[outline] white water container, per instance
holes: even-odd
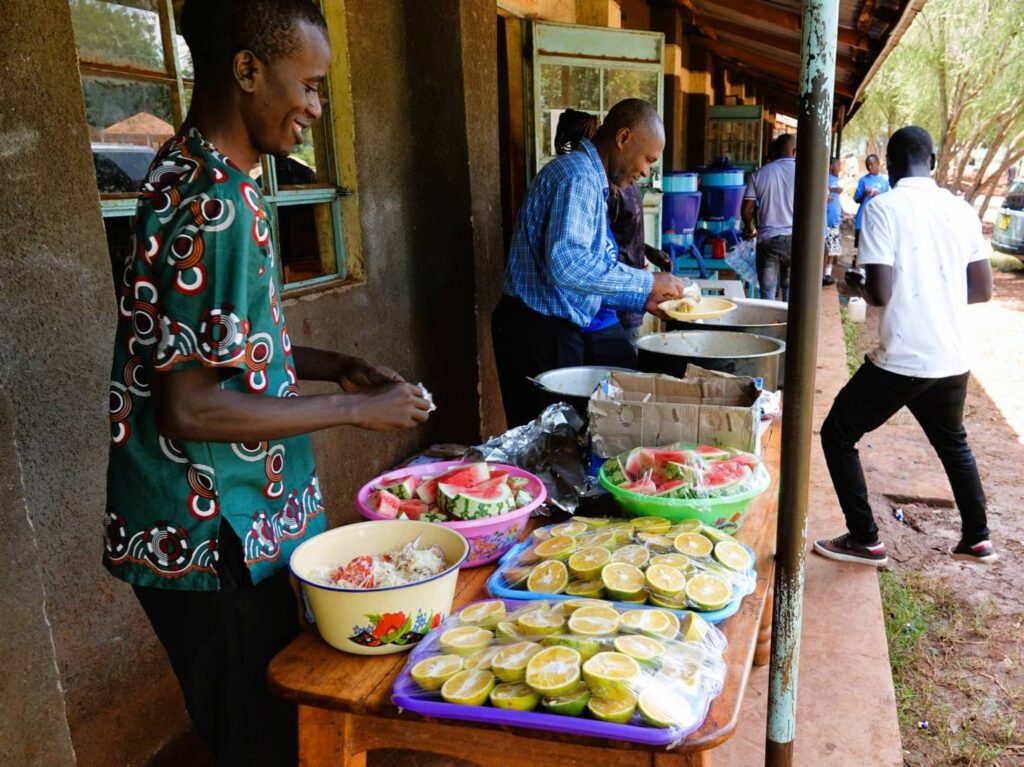
[[[859,297],[852,297],[847,304],[848,318],[852,323],[863,323],[866,319],[866,309],[867,305],[864,299]]]

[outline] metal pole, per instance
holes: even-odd
[[[790,767],[793,758],[803,598],[807,508],[824,235],[838,23],[839,0],[804,0],[803,8],[793,244],[788,324],[779,509],[765,765],[769,767]]]

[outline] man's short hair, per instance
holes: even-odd
[[[663,130],[663,123],[655,107],[645,100],[634,98],[630,98],[617,102],[607,114],[601,127],[602,131],[606,131],[614,134],[624,127],[633,130],[642,127]]]
[[[239,51],[248,50],[264,61],[270,62],[295,52],[299,45],[297,29],[299,23],[305,22],[326,32],[326,22],[317,5],[310,0],[186,0],[181,16],[181,31],[192,55],[197,81],[219,76],[218,69],[227,65]]]
[[[922,127],[913,125],[900,128],[889,139],[886,152],[889,157],[911,163],[928,163],[934,151],[932,138],[927,130]]]
[[[796,138],[793,134],[783,133],[776,138],[773,143],[773,152],[775,157],[779,158],[794,150],[796,142]]]
[[[876,162],[880,162],[880,159],[877,154],[872,153],[872,154],[867,155],[865,159],[865,163],[871,162],[873,158]]]

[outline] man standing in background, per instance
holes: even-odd
[[[743,236],[747,239],[757,238],[756,261],[761,299],[775,300],[780,289],[783,301],[788,301],[792,243],[796,139],[792,134],[782,134],[773,142],[770,156],[775,158],[753,174],[748,182],[741,210],[744,226]],[[759,205],[757,212],[757,227],[753,223],[755,203]]]

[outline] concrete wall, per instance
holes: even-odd
[[[24,765],[137,765],[183,731],[188,722],[165,657],[127,586],[105,574],[100,563],[108,431],[106,406],[115,312],[111,275],[94,179],[67,0],[6,0],[0,43],[0,202],[7,223],[0,234],[0,487],[5,488],[0,588],[5,600],[0,640],[3,655],[0,763]],[[495,428],[497,395],[487,324],[502,270],[497,164],[495,7],[489,0],[378,3],[374,0],[346,0],[365,284],[285,301],[293,342],[354,352],[389,365],[433,390],[439,409],[425,429],[389,436],[340,429],[314,436],[331,523],[354,520],[354,492],[372,475],[434,440],[473,442]]]

